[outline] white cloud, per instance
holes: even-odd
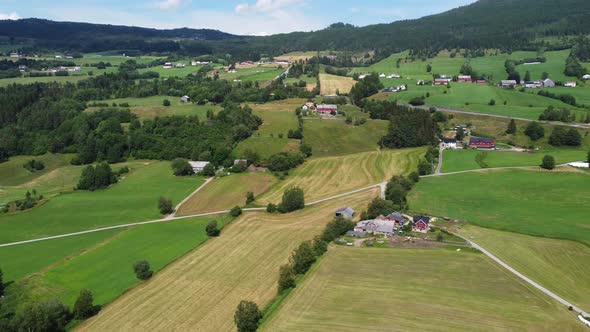
[[[18,14],[15,12],[11,12],[13,13],[0,13],[0,20],[17,20],[20,18]]]
[[[291,6],[304,4],[307,0],[257,0],[254,4],[244,3],[237,4],[235,8],[235,12],[240,13],[256,12],[261,13],[270,13],[282,10],[286,8]]]
[[[167,10],[176,9],[182,4],[182,1],[180,0],[164,0],[157,2],[154,6],[163,10]]]

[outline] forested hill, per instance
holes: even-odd
[[[590,34],[590,0],[481,0],[470,5],[418,19],[360,27],[339,23],[322,30],[311,32],[298,32],[262,37],[235,36],[215,30],[191,29],[158,30],[145,28],[51,21],[36,19],[28,19],[13,21],[0,21],[0,35],[16,40],[26,38],[33,40],[35,48],[58,49],[87,52],[121,49],[131,49],[147,52],[182,52],[186,54],[197,55],[212,53],[233,55],[239,58],[255,58],[261,54],[276,55],[290,51],[315,50],[343,50],[356,51],[375,50],[383,54],[409,49],[424,51],[434,51],[451,48],[497,48],[506,50],[527,49],[536,49],[541,45],[543,37]],[[173,41],[180,38],[185,40],[181,43]]]
[[[163,30],[148,28],[113,25],[69,22],[59,22],[42,19],[33,19],[7,20],[0,20],[0,35],[13,40],[26,39],[33,40],[36,47],[40,48],[76,51],[101,51],[119,49],[133,49],[148,52],[175,51],[179,48],[173,44],[175,39],[187,39],[201,41],[217,41],[231,38],[235,39],[240,37],[238,36],[212,29],[196,29],[184,28]]]
[[[583,33],[590,33],[590,0],[481,0],[475,3],[439,14],[412,20],[400,21],[389,24],[380,24],[363,27],[355,27],[344,24],[336,24],[324,30],[307,33],[292,33],[259,38],[253,42],[262,50],[277,48],[283,50],[315,50],[319,49],[362,50],[378,48],[397,51],[406,49],[435,50],[447,48],[490,48],[521,49],[531,45],[534,40],[547,36],[573,35]]]

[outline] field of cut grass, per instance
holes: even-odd
[[[304,138],[303,143],[312,146],[313,156],[320,157],[342,155],[370,151],[374,151],[378,149],[380,139],[386,134],[388,126],[388,121],[380,120],[369,120],[364,124],[360,126],[347,125],[343,119],[312,119],[304,121]]]
[[[263,123],[256,132],[261,136],[274,137],[279,137],[279,134],[283,134],[286,138],[289,130],[296,130],[298,127],[298,122],[295,110],[305,103],[305,99],[286,99],[288,100],[276,101],[263,104],[248,105],[253,109],[253,113],[259,116],[263,119]]]
[[[270,202],[278,203],[284,191],[288,188],[298,186],[304,189],[306,202],[309,202],[372,185],[390,179],[393,175],[408,174],[416,169],[419,158],[425,153],[425,148],[414,148],[410,149],[373,151],[337,157],[327,157],[310,159],[296,169],[284,180],[276,184],[258,198],[257,202],[265,205]]]
[[[140,64],[146,64],[152,61],[163,58],[162,57],[152,56],[129,57],[125,57],[121,55],[112,55],[90,54],[84,54],[83,58],[77,59],[73,59],[74,62],[80,65],[87,63],[89,64],[93,63],[104,62],[108,62],[114,66],[118,66],[122,63],[129,60],[133,60]]]
[[[300,145],[299,140],[289,139],[285,135],[283,138],[258,136],[252,136],[243,141],[240,142],[233,152],[236,157],[241,158],[245,158],[245,151],[250,150],[256,152],[262,160],[266,159],[275,154],[280,152],[299,151],[299,147]]]
[[[376,195],[378,191],[367,191],[362,193],[328,202],[293,213],[284,215],[261,213],[246,213],[223,230],[220,237],[212,239],[171,265],[144,284],[130,291],[106,307],[95,317],[90,319],[80,327],[80,331],[142,330],[159,331],[198,329],[208,331],[235,331],[233,316],[237,304],[244,299],[254,301],[262,308],[275,297],[279,267],[287,261],[293,249],[303,241],[312,238],[321,231],[326,223],[331,220],[335,209],[347,204],[356,209],[362,208]]]
[[[344,94],[349,93],[352,88],[356,83],[351,77],[347,77],[320,73],[319,75],[321,94],[324,95],[330,95],[338,93]]]
[[[14,186],[23,184],[53,171],[58,168],[70,165],[70,161],[73,155],[63,154],[47,154],[40,156],[20,156],[12,157],[7,161],[0,164],[0,186]],[[46,167],[40,171],[31,172],[23,167],[23,164],[32,159],[43,162]]]
[[[163,196],[171,199],[174,204],[179,202],[202,184],[204,180],[200,177],[176,177],[172,175],[169,162],[145,162],[143,167],[132,169],[125,179],[109,188],[93,192],[85,191],[79,191],[69,194],[56,197],[40,206],[21,213],[0,215],[0,243],[10,242],[79,231],[101,227],[160,218],[157,202],[159,197]]]
[[[114,102],[118,105],[124,103],[129,104],[130,111],[138,116],[140,120],[151,119],[156,117],[171,116],[197,116],[201,119],[206,119],[207,110],[217,112],[222,108],[217,105],[198,105],[190,103],[184,103],[180,101],[180,98],[173,96],[150,96],[152,97],[138,98],[123,98],[95,101],[98,103],[107,103],[111,106]],[[167,107],[163,106],[163,101],[166,99],[170,100],[171,105]],[[103,107],[90,107],[87,111],[94,111]]]
[[[582,325],[565,308],[542,293],[527,285],[480,253],[442,249],[351,248],[338,246],[332,246],[324,257],[311,270],[300,285],[295,288],[261,330],[266,331],[480,331],[553,331],[557,325],[563,331],[581,329]]]
[[[276,60],[284,60],[294,62],[292,61],[304,60],[309,59],[320,54],[320,56],[329,55],[330,52],[322,51],[319,52],[315,51],[302,51],[300,52],[292,52],[281,55],[274,58]]]
[[[246,193],[250,191],[256,196],[264,192],[276,182],[276,177],[268,173],[249,173],[233,174],[229,176],[218,178],[209,183],[200,191],[179,208],[177,215],[190,215],[200,213],[228,210],[236,206],[245,206]]]
[[[471,222],[476,225],[502,230],[537,236],[573,240],[590,245],[590,229],[587,219],[588,211],[587,204],[590,200],[590,175],[586,173],[577,173],[553,171],[542,171],[506,170],[467,173],[421,179],[408,197],[409,206],[414,210],[438,216],[446,216]]]
[[[590,247],[580,243],[564,240],[549,239],[493,230],[470,225],[466,225],[459,230],[460,234],[470,237],[477,243],[523,274],[578,306],[586,311],[590,310],[590,285],[587,281],[587,277],[590,273]]]
[[[139,69],[138,70],[139,73],[151,72],[155,72],[159,73],[160,77],[185,77],[188,75],[194,75],[200,68],[200,66],[191,66],[189,61],[188,65],[182,68],[163,68],[162,65],[151,67]],[[188,62],[184,62],[185,64]]]
[[[571,95],[576,98],[576,103],[582,105],[590,106],[590,82],[585,85],[579,84],[576,88],[567,87],[563,87],[563,86],[551,88],[543,89],[527,89],[527,92],[534,94],[538,94],[538,92],[542,90],[548,92],[563,95],[567,94]],[[573,78],[569,78],[569,80],[576,80]]]
[[[2,87],[13,84],[30,84],[40,82],[38,83],[58,82],[62,83],[65,82],[69,82],[73,83],[77,82],[81,80],[90,78],[92,76],[82,75],[61,76],[39,77],[24,77],[10,78],[0,79],[0,87]]]
[[[229,73],[223,70],[220,71],[219,76],[222,80],[223,79],[230,81],[236,80],[245,81],[255,81],[264,82],[273,80],[286,70],[286,68],[271,67],[265,66],[254,66],[256,67],[242,68],[237,68],[236,73]]]
[[[483,168],[506,167],[511,166],[536,166],[540,165],[543,157],[548,154],[554,156],[557,164],[563,164],[568,162],[585,160],[588,151],[581,150],[563,149],[545,150],[541,150],[533,152],[492,151],[483,151],[468,149],[470,150],[445,150],[443,158],[443,163],[442,172],[445,173],[482,168],[475,160],[478,155],[483,156],[483,161],[487,166]]]

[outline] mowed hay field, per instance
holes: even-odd
[[[266,331],[495,331],[578,331],[583,327],[567,309],[540,292],[529,286],[482,254],[467,251],[459,252],[443,248],[431,249],[353,248],[332,245],[327,253],[310,271],[302,283],[295,288],[261,330]]]
[[[590,274],[590,247],[574,241],[550,239],[488,229],[471,225],[467,225],[458,230],[461,235],[466,236],[520,272],[586,311],[590,311],[590,284],[587,279]]]
[[[289,130],[296,130],[298,127],[298,119],[294,111],[305,103],[305,99],[297,99],[289,99],[280,101],[276,101],[263,104],[248,104],[252,109],[254,114],[262,118],[264,123],[258,128],[257,133],[261,136],[272,136],[277,137],[282,133],[286,138]]]
[[[509,170],[457,174],[421,179],[408,196],[409,207],[413,210],[438,216],[445,216],[467,221],[480,226],[538,236],[573,240],[590,245],[590,223],[587,218],[590,213],[590,174],[576,172]]]
[[[323,95],[330,95],[338,93],[349,93],[352,88],[356,83],[351,77],[347,77],[321,73],[319,74],[320,86],[320,93]]]
[[[343,120],[329,119],[306,119],[304,122],[304,135],[303,143],[311,146],[314,157],[336,156],[368,151],[374,151],[378,149],[380,140],[387,132],[389,122],[384,120],[369,120],[364,124],[360,126],[347,125]]]
[[[339,157],[327,157],[308,160],[292,172],[287,179],[278,183],[266,192],[257,198],[257,202],[265,205],[270,202],[275,203],[279,202],[285,190],[291,187],[300,187],[304,190],[306,202],[309,202],[372,185],[390,179],[393,175],[408,174],[416,169],[419,158],[425,154],[425,148],[410,148],[412,149],[388,150],[376,151],[353,154]]]
[[[276,177],[269,173],[249,173],[234,174],[213,180],[181,206],[177,212],[179,216],[201,213],[228,210],[236,206],[244,206],[246,198],[246,193],[250,191],[256,196],[265,191],[276,182]]]
[[[293,249],[303,241],[314,238],[332,218],[335,210],[345,204],[359,210],[378,194],[375,189],[327,202],[296,212],[284,215],[259,212],[246,213],[223,230],[220,237],[212,239],[174,263],[145,283],[137,287],[103,309],[99,314],[82,325],[80,331],[186,331],[191,330],[214,331],[235,331],[233,316],[236,307],[241,300],[252,300],[262,308],[276,296],[279,266],[287,262]]]

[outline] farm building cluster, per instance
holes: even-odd
[[[314,100],[312,99],[308,99],[307,101],[301,108],[302,111],[310,111],[317,114],[325,116],[334,116],[338,114],[338,105],[334,104],[316,104]]]
[[[382,235],[389,236],[403,233],[402,229],[406,226],[411,226],[411,230],[415,232],[427,232],[430,228],[431,222],[431,218],[427,216],[416,216],[410,217],[405,215],[398,211],[396,211],[386,216],[380,215],[373,219],[369,219],[360,221],[355,225],[354,229],[348,232],[347,235],[357,237],[362,237],[368,235]],[[344,207],[337,210],[334,215],[348,219],[352,219],[355,213],[353,209],[349,207]]]

